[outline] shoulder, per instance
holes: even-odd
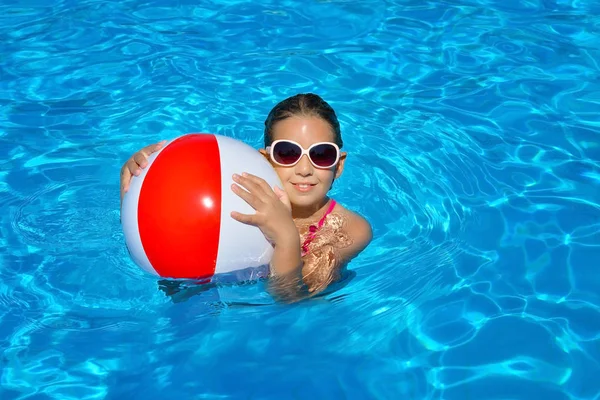
[[[372,227],[369,221],[361,215],[346,208],[338,203],[332,213],[338,214],[343,221],[342,228],[347,235],[351,238],[354,246],[358,249],[362,250],[370,243],[373,237],[373,232]]]

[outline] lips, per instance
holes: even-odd
[[[307,183],[302,183],[298,182],[300,183],[292,183],[292,184],[298,191],[305,192],[309,191],[317,184]]]
[[[317,185],[313,183],[299,182],[297,183],[292,183],[292,185],[299,186],[313,186]]]

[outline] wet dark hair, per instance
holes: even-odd
[[[324,100],[318,95],[311,93],[304,94],[298,94],[283,100],[276,105],[269,113],[265,121],[264,138],[264,143],[265,147],[269,146],[273,141],[273,126],[278,122],[293,116],[313,116],[320,117],[330,125],[334,135],[334,141],[341,149],[343,145],[339,121],[333,108]]]

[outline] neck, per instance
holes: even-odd
[[[292,205],[292,217],[295,219],[308,219],[312,217],[316,214],[322,214],[327,206],[329,202],[330,198],[326,196],[322,201],[313,205],[307,206],[298,206]]]

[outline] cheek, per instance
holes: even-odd
[[[326,183],[331,183],[334,179],[335,175],[335,171],[333,170],[317,170],[316,174],[321,182]]]
[[[276,166],[274,168],[280,180],[284,183],[288,180],[289,180],[290,174],[291,176],[290,168],[285,168]]]

